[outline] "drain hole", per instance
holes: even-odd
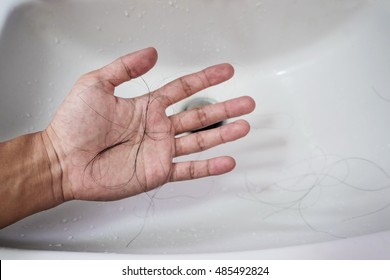
[[[207,98],[198,98],[190,101],[188,105],[184,108],[184,111],[187,111],[198,108],[213,104],[218,103],[215,100]],[[195,133],[198,132],[213,129],[222,126],[224,123],[224,121],[220,121],[222,122],[218,122],[206,127],[201,128],[196,130],[191,131],[191,133]]]

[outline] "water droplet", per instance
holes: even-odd
[[[125,208],[122,206],[120,207],[119,208],[119,212],[123,212]]]
[[[69,221],[65,218],[64,218],[60,221],[64,224],[68,222]]]
[[[263,3],[260,2],[256,3],[255,7],[256,6],[258,8],[262,6],[262,4]]]
[[[137,15],[139,19],[143,18],[143,13],[138,13]]]
[[[60,42],[59,38],[57,37],[54,38],[54,43],[57,44],[61,43]]]
[[[26,236],[26,235],[22,233],[23,234],[20,234],[21,239],[22,238],[25,238]]]
[[[100,31],[102,30],[102,27],[99,25],[97,25],[96,28],[99,32]]]
[[[122,42],[122,38],[120,37],[117,38],[118,43],[121,43]]]
[[[220,51],[220,48],[216,48],[215,51],[218,53],[220,53],[221,49]]]
[[[60,247],[64,246],[60,243],[55,243],[57,244],[49,244],[49,247]]]
[[[124,13],[125,17],[129,17],[129,12],[126,10],[124,10]]]
[[[73,240],[74,237],[71,235],[69,236],[68,236],[67,240],[70,240],[68,241]]]
[[[175,5],[174,4],[174,2],[172,1],[170,1],[167,3],[171,6]]]
[[[77,222],[78,220],[78,218],[73,218],[72,220],[73,222]]]
[[[49,104],[50,103],[54,100],[50,97],[48,99]]]
[[[31,118],[32,115],[28,112],[26,112],[25,115],[25,117],[30,118]]]
[[[67,231],[70,229],[68,227],[63,227],[65,228],[62,230]]]

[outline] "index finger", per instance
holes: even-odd
[[[169,83],[157,90],[153,93],[154,97],[164,97],[162,100],[164,106],[167,107],[192,95],[202,90],[212,86],[216,85],[225,81],[229,79],[233,76],[234,72],[234,68],[229,64],[225,63],[226,64],[221,64],[212,66],[195,73],[190,74],[179,78]]]

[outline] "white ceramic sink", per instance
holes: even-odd
[[[235,66],[236,74],[233,80],[199,94],[204,97],[223,100],[242,95],[251,95],[257,102],[257,110],[246,118],[253,126],[248,138],[193,156],[199,158],[228,154],[236,158],[237,168],[229,175],[166,185],[150,193],[115,202],[71,202],[25,219],[0,231],[1,258],[40,257],[71,257],[118,258],[169,256],[193,257],[316,258],[390,258],[390,1],[326,1],[318,0],[210,1],[62,0],[18,1],[2,0],[0,11],[0,141],[45,128],[72,85],[81,74],[106,64],[120,55],[153,45],[159,52],[159,62],[155,68],[143,77],[150,88],[154,89],[179,76],[216,63],[229,62]],[[136,80],[118,88],[117,94],[126,98],[148,92],[142,80]],[[187,102],[183,102],[170,109],[173,113],[184,109]]]

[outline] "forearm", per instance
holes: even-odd
[[[60,167],[56,165],[55,155],[44,143],[48,141],[43,132],[40,132],[21,136],[6,142],[0,143],[0,229],[30,215],[56,206],[63,202],[62,194],[58,185],[60,173]]]

